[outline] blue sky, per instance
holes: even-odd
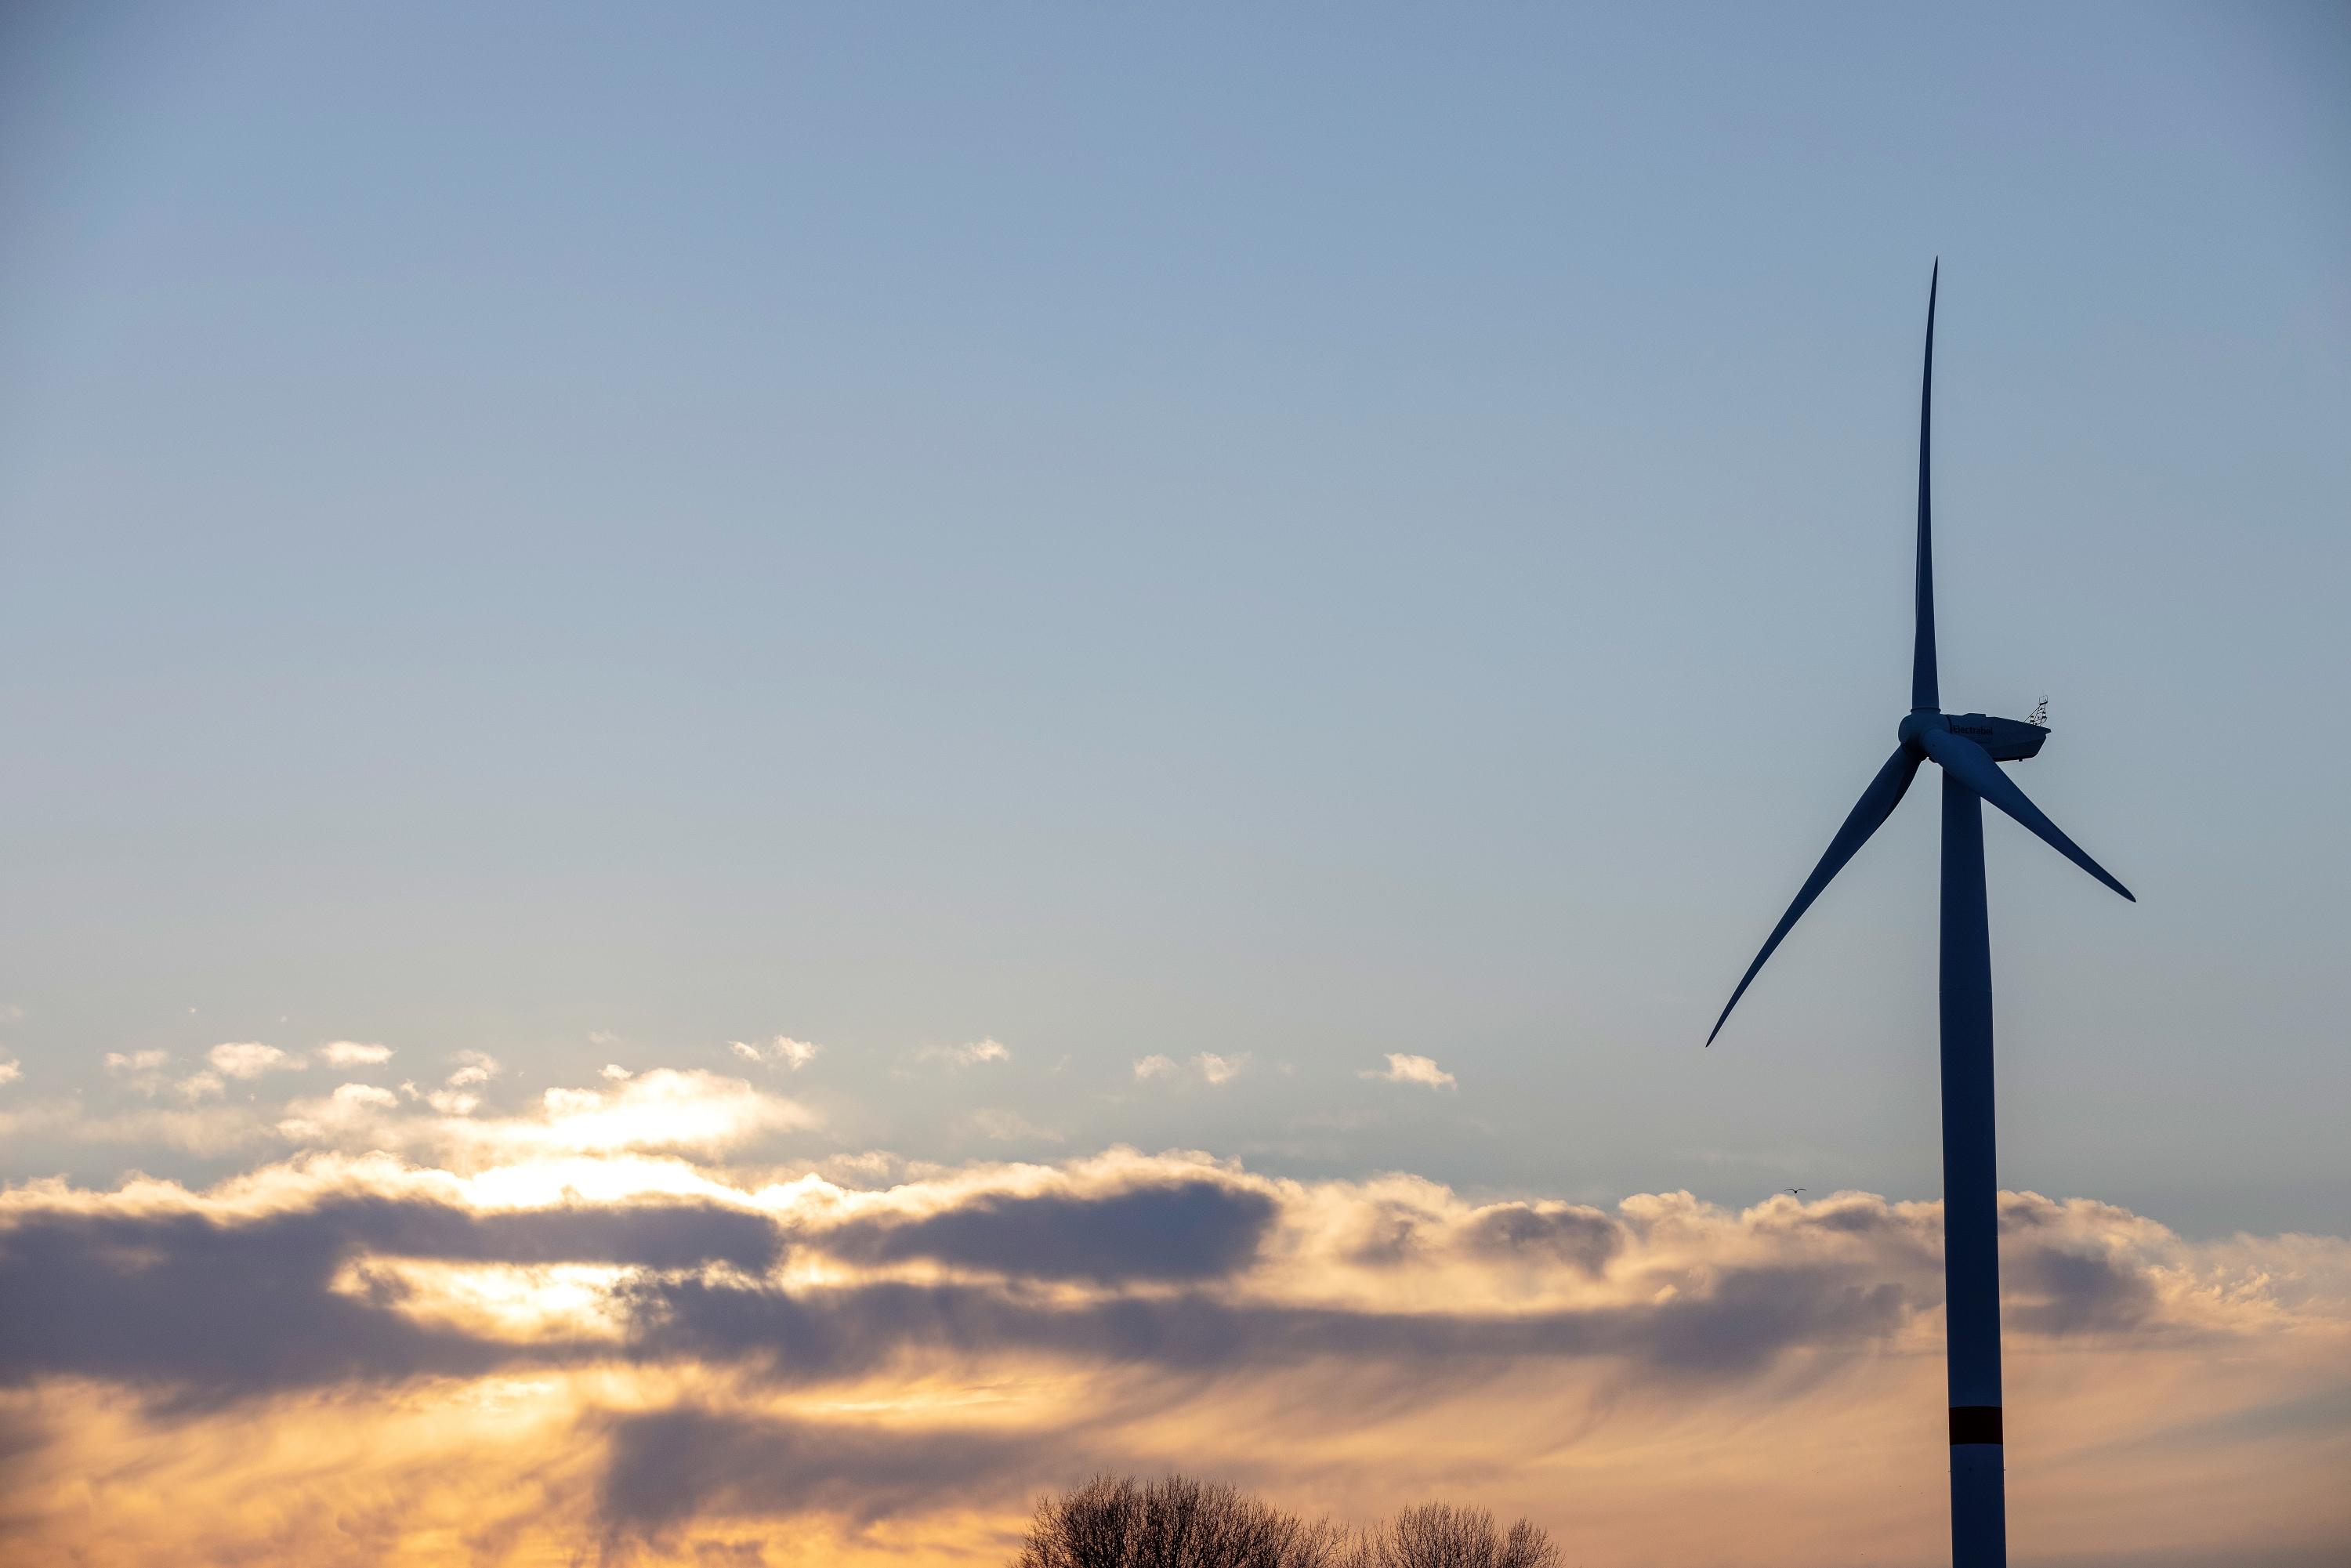
[[[1675,1186],[1733,1203],[1790,1185],[1935,1195],[1932,801],[1909,803],[1782,949],[1714,1051],[1698,1049],[1728,989],[1887,747],[1906,702],[1916,363],[1928,264],[1944,263],[1936,465],[1946,704],[2020,715],[2047,693],[2056,734],[2023,785],[2142,899],[2128,908],[2005,823],[1990,830],[2006,1184],[2122,1202],[2195,1234],[2340,1227],[2346,1060],[2341,586],[2351,565],[2351,26],[2324,7],[1444,16],[1405,9],[1139,13],[227,7],[14,12],[0,48],[0,795],[8,1095],[106,1104],[105,1053],[382,1040],[411,1060],[492,1051],[524,1092],[622,1066],[725,1066],[728,1041],[785,1034],[826,1047],[794,1080],[837,1145],[939,1158],[1189,1146],[1307,1176],[1388,1169],[1593,1201]],[[194,1155],[27,1135],[6,1174],[202,1165]],[[1364,1079],[1390,1052],[1428,1056],[1458,1080],[1448,1092]],[[1207,1052],[1248,1064],[1222,1085],[1132,1066]],[[936,1051],[987,1038],[1008,1057],[942,1073]]]

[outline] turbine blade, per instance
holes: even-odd
[[[1917,520],[1914,661],[1912,710],[1939,710],[1931,553],[1929,476],[1932,357],[1936,297],[1938,285],[1939,258],[1930,277],[1930,294],[1922,381]]]
[[[1990,803],[1999,808],[2103,883],[2130,902],[2137,902],[2133,894],[2083,851],[2025,796],[2020,788],[1979,745],[1962,736],[1944,730],[1931,730],[1918,737],[1924,750],[1949,774]]]
[[[1757,974],[1790,930],[1837,873],[1894,810],[1911,783],[1921,759],[1904,747],[1896,749],[1872,780],[1737,987],[1707,1040],[1709,1045]]]

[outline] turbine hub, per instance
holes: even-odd
[[[1905,748],[1915,753],[1920,751],[1919,737],[1930,731],[1947,731],[1974,742],[1997,762],[2029,759],[2037,754],[2050,733],[2044,726],[1978,713],[1959,715],[1923,712],[1915,712],[1906,716],[1898,727],[1897,737]]]

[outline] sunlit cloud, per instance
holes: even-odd
[[[329,1292],[361,1301],[388,1301],[403,1319],[418,1326],[474,1340],[520,1344],[549,1341],[575,1346],[586,1342],[623,1343],[631,1326],[619,1287],[628,1270],[611,1263],[507,1263],[372,1256],[353,1259],[326,1284]]]
[[[350,1068],[385,1063],[394,1054],[391,1048],[379,1043],[336,1040],[322,1044],[318,1050],[319,1058],[327,1064],[338,1068]]]
[[[0,1113],[0,1145],[23,1145],[37,1141],[165,1150],[207,1158],[241,1152],[271,1140],[267,1123],[249,1108],[215,1105],[183,1108],[147,1107],[98,1114],[88,1113],[77,1097],[19,1105]]]
[[[470,1117],[484,1102],[479,1089],[498,1076],[503,1068],[491,1055],[476,1051],[467,1050],[455,1052],[449,1059],[457,1064],[444,1079],[442,1088],[420,1093],[412,1084],[403,1083],[402,1092],[422,1099],[434,1110],[447,1117]]]
[[[1102,1469],[1207,1468],[1310,1511],[1365,1517],[1431,1493],[1537,1517],[1588,1563],[1740,1560],[1764,1564],[1932,1562],[1942,1527],[1939,1211],[1857,1192],[1729,1209],[1668,1192],[1600,1208],[1539,1197],[1482,1202],[1426,1179],[1281,1180],[1202,1155],[1113,1151],[1057,1163],[909,1167],[881,1155],[746,1172],[653,1146],[727,1139],[778,1114],[750,1084],[660,1069],[547,1094],[533,1112],[446,1128],[409,1097],[355,1082],[317,1098],[310,1149],[203,1189],[142,1177],[106,1190],[41,1181],[0,1191],[0,1419],[11,1433],[11,1528],[26,1558],[266,1560],[429,1557],[459,1531],[474,1558],[702,1557],[787,1542],[808,1561],[991,1561],[1035,1492]],[[2002,1197],[2012,1418],[2034,1461],[2012,1471],[2012,1517],[2047,1555],[2282,1563],[2341,1524],[2334,1483],[2351,1440],[2324,1412],[2351,1407],[2351,1243],[2306,1236],[2194,1243],[2122,1208],[2018,1192]],[[322,1152],[360,1125],[413,1152]],[[417,1158],[437,1138],[458,1164]]]
[[[0,1057],[0,1087],[11,1084],[20,1080],[22,1076],[21,1061],[13,1057]]]
[[[1388,1066],[1384,1070],[1365,1070],[1359,1076],[1390,1082],[1422,1085],[1434,1089],[1457,1089],[1458,1083],[1455,1075],[1443,1070],[1429,1057],[1400,1053],[1388,1053],[1385,1059]]]
[[[270,1071],[301,1070],[308,1065],[303,1060],[263,1042],[224,1042],[214,1046],[207,1052],[206,1060],[213,1071],[229,1079],[252,1080]]]
[[[768,1135],[814,1127],[817,1119],[805,1107],[740,1081],[704,1071],[660,1069],[632,1075],[618,1069],[597,1088],[549,1088],[534,1103],[507,1115],[479,1114],[480,1099],[468,1089],[442,1089],[421,1095],[427,1115],[402,1094],[363,1084],[346,1084],[326,1096],[290,1102],[277,1124],[279,1134],[291,1142],[323,1147],[413,1152],[475,1166],[538,1155],[670,1149],[711,1155]],[[468,1061],[451,1080],[479,1082],[466,1074],[491,1069]]]
[[[502,1071],[500,1064],[492,1057],[481,1051],[469,1050],[454,1052],[450,1060],[459,1064],[444,1080],[444,1086],[451,1089],[461,1089],[487,1083]]]
[[[721,1072],[613,1066],[510,1107],[442,1100],[493,1088],[496,1063],[477,1052],[451,1062],[452,1089],[347,1082],[276,1109],[217,1102],[89,1116],[71,1099],[0,1111],[0,1136],[266,1154],[264,1163],[204,1188],[141,1176],[102,1189],[43,1180],[0,1190],[0,1415],[11,1435],[9,1496],[33,1562],[74,1549],[130,1559],[333,1560],[363,1514],[375,1556],[432,1556],[434,1521],[507,1519],[507,1557],[685,1557],[768,1541],[845,1562],[889,1550],[939,1563],[992,1557],[1037,1490],[1103,1469],[1206,1468],[1315,1512],[1385,1513],[1398,1496],[1439,1494],[1538,1518],[1590,1563],[1741,1559],[1776,1565],[1931,1561],[1940,1534],[1940,1350],[1939,1208],[1851,1192],[1728,1209],[1677,1192],[1638,1195],[1607,1208],[1542,1197],[1477,1197],[1403,1172],[1353,1180],[1279,1178],[1204,1154],[1110,1149],[1075,1158],[946,1166],[827,1147],[805,1106]],[[2038,1454],[2014,1475],[2012,1517],[2050,1552],[2260,1563],[2336,1527],[2328,1479],[2351,1459],[2351,1430],[2307,1413],[2351,1408],[2351,1242],[2314,1236],[2192,1242],[2116,1207],[2016,1192],[2001,1199],[2011,1411]],[[994,1106],[964,1112],[961,1125],[989,1143],[1052,1145],[1054,1132]],[[1204,1052],[1141,1075],[1230,1081],[1247,1059]],[[1402,1057],[1381,1078],[1430,1088],[1447,1074]],[[108,1065],[116,1082],[172,1068],[162,1053]],[[527,1509],[490,1500],[490,1477],[532,1499]],[[1758,1455],[1820,1453],[1796,1469]]]
[[[738,1040],[728,1042],[731,1052],[747,1061],[767,1065],[780,1066],[790,1071],[798,1071],[812,1061],[822,1048],[817,1044],[779,1035],[764,1043],[756,1043]]]
[[[1012,1054],[1008,1047],[991,1037],[974,1042],[953,1046],[928,1046],[917,1051],[917,1060],[943,1063],[953,1071],[982,1064],[1008,1061]]]
[[[166,1070],[171,1059],[168,1051],[157,1048],[128,1053],[111,1052],[105,1054],[103,1064],[108,1075],[133,1092],[152,1096],[163,1087],[167,1080]]]
[[[198,1071],[180,1080],[173,1085],[175,1092],[184,1099],[193,1102],[223,1097],[226,1086],[220,1074],[208,1070]]]
[[[1133,1062],[1133,1077],[1138,1081],[1171,1078],[1184,1072],[1214,1088],[1228,1082],[1248,1070],[1252,1059],[1247,1052],[1230,1055],[1201,1051],[1181,1063],[1164,1054],[1151,1054]]]

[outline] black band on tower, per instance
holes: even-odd
[[[1952,1445],[1970,1444],[2003,1445],[2002,1408],[1999,1406],[1970,1406],[1949,1407],[1949,1440]]]

